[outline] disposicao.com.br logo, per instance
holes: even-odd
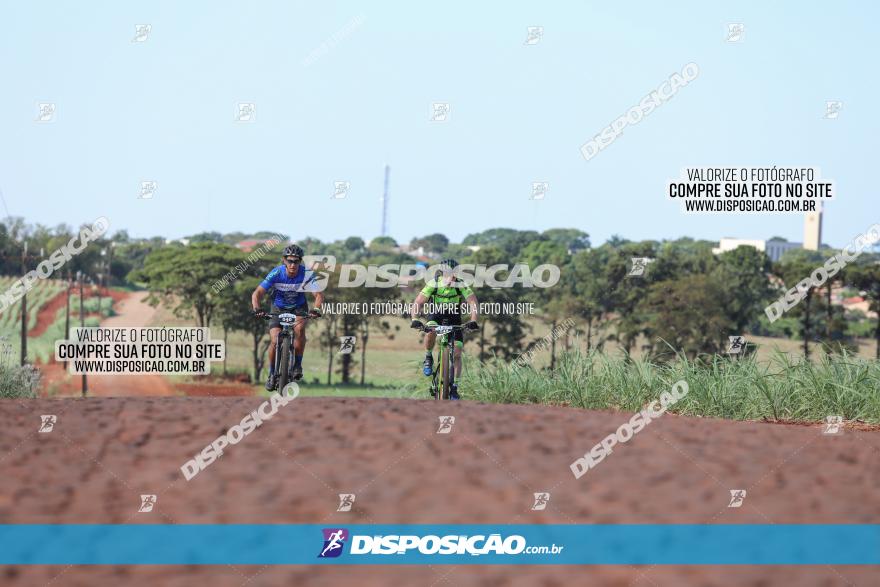
[[[339,557],[342,553],[345,542],[349,536],[348,530],[341,528],[331,528],[322,530],[324,540],[322,549],[317,558],[332,558]]]
[[[403,555],[410,554],[433,555],[474,555],[560,554],[564,547],[554,544],[550,546],[529,546],[522,535],[514,534],[503,537],[498,532],[487,535],[437,535],[433,534],[421,535],[351,535],[349,554],[354,555]],[[349,537],[349,530],[342,528],[323,529],[323,546],[318,558],[338,557],[343,551],[345,542]]]
[[[418,282],[431,283],[445,275],[451,275],[458,284],[469,287],[511,288],[518,286],[525,288],[551,288],[559,282],[561,273],[560,268],[552,264],[541,264],[532,268],[526,263],[488,265],[463,263],[449,270],[443,263],[430,266],[422,264],[402,264],[394,263],[379,265],[345,264],[337,265],[335,256],[330,255],[312,255],[304,258],[316,284],[310,291],[324,291],[332,274],[336,279],[335,288],[383,288],[406,287]]]

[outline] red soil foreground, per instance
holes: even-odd
[[[305,523],[335,525],[372,523],[876,523],[880,518],[880,433],[848,430],[837,436],[822,435],[819,426],[791,426],[663,416],[577,481],[568,465],[630,415],[541,406],[486,405],[467,401],[441,405],[431,401],[360,398],[298,398],[188,483],[178,467],[259,404],[260,398],[149,398],[65,399],[0,402],[0,523]],[[214,587],[253,585],[436,585],[621,585],[657,586],[788,585],[875,585],[880,583],[880,569],[862,566],[766,567],[656,567],[340,566],[251,566],[35,567],[0,567],[3,585],[210,585]],[[158,501],[152,513],[137,513],[141,493],[157,494]],[[336,512],[339,492],[357,494],[352,512]],[[37,434],[41,414],[57,414],[58,420],[52,433]],[[530,511],[535,491],[552,494],[546,511]],[[440,415],[457,417],[451,434],[436,435]],[[748,490],[742,508],[728,508],[730,489]]]

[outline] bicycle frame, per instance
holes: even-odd
[[[424,327],[423,332],[432,332],[440,336],[440,359],[433,370],[431,388],[436,400],[449,400],[452,383],[455,379],[455,339],[451,334],[457,330],[465,330],[462,325],[439,325]],[[438,385],[438,377],[440,380]]]
[[[277,386],[279,390],[283,390],[289,380],[291,362],[290,358],[294,350],[296,333],[294,328],[296,320],[296,315],[292,313],[282,313],[278,315],[282,331],[278,335],[276,340],[275,357],[275,372],[278,376]]]
[[[307,321],[313,318],[307,313],[293,313],[285,312],[277,315],[281,327],[281,331],[276,339],[274,368],[278,378],[276,381],[276,389],[283,390],[286,385],[290,382],[290,370],[292,363],[291,358],[295,351],[296,333],[295,327],[297,317]],[[268,314],[265,319],[270,320],[273,316]]]

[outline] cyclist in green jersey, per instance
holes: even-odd
[[[466,303],[470,314],[470,321],[464,325],[471,331],[479,328],[477,322],[477,299],[472,289],[454,276],[453,271],[458,264],[455,259],[445,259],[441,264],[442,275],[427,283],[415,299],[413,306],[411,328],[420,329],[425,325],[418,318],[424,305],[428,304],[428,326],[447,325],[461,325],[461,306]],[[428,332],[424,339],[426,353],[423,365],[423,371],[426,376],[431,376],[433,369],[433,349],[436,339],[436,333]],[[455,338],[454,370],[456,374],[461,373],[461,355],[463,344],[463,334],[460,329],[449,334]],[[450,399],[459,399],[457,383],[452,382]]]

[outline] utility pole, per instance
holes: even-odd
[[[84,276],[82,271],[78,271],[77,275],[79,283],[80,309],[79,311],[80,315],[80,326],[84,329],[84,297],[83,282]],[[88,389],[87,380],[87,376],[84,372],[82,375],[82,382],[81,386],[82,392],[82,397],[86,397]]]
[[[97,312],[100,320],[101,314],[101,309],[102,295],[101,290],[102,274],[99,272],[97,275],[97,280],[93,286],[93,290],[97,290]],[[99,268],[100,271],[100,265]]]
[[[390,166],[386,165],[385,167],[384,184],[383,194],[381,199],[382,207],[381,236],[387,236],[387,210],[389,194],[388,195],[390,175]]]
[[[108,260],[106,274],[105,289],[109,288],[110,285],[112,285],[112,257],[114,245],[114,241],[111,241],[108,246]]]
[[[66,310],[65,319],[64,338],[69,340],[70,322],[70,295],[73,284],[71,278],[70,270],[68,269],[67,273],[66,294]],[[64,367],[66,371],[68,367],[68,361],[64,361]]]
[[[27,359],[27,291],[25,288],[21,301],[21,324],[20,365],[24,366]],[[23,244],[23,248],[21,262],[21,271],[23,279],[27,272],[26,262],[27,252],[27,241],[25,240]]]

